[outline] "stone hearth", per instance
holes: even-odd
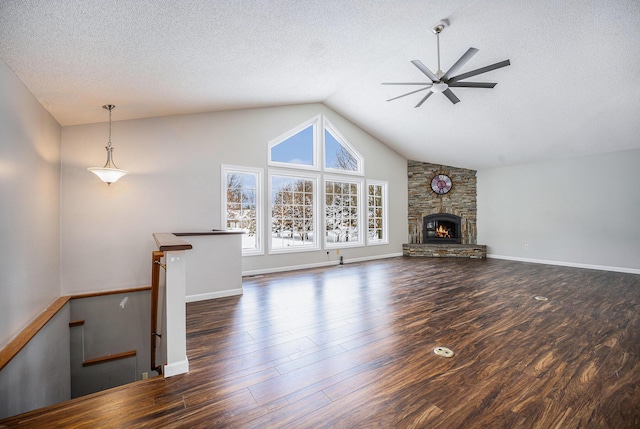
[[[413,257],[417,256],[428,257],[450,257],[463,258],[482,259],[486,258],[486,245],[456,244],[424,244],[416,243],[414,244],[403,244],[403,256],[408,256]]]

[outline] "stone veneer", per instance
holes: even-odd
[[[477,216],[476,195],[476,171],[409,160],[408,165],[408,210],[409,244],[403,246],[403,255],[408,256],[440,256],[473,257],[481,258],[486,257],[486,246],[476,246],[477,235],[476,226]],[[423,219],[426,215],[445,213],[461,216],[461,245],[442,244],[430,245],[422,244],[422,237]],[[430,185],[432,178],[437,174],[446,174],[451,178],[453,185],[451,190],[445,195],[438,195],[433,192]]]
[[[459,244],[415,244],[403,244],[403,256],[443,257],[469,258],[476,259],[482,259],[486,258],[486,245],[477,245],[467,244],[463,245]]]

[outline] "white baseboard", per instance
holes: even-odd
[[[243,293],[242,287],[238,289],[233,289],[229,290],[212,292],[200,294],[188,295],[184,298],[187,303],[220,298],[229,296],[242,295]]]
[[[579,268],[599,270],[635,274],[640,274],[640,269],[606,266],[587,264],[558,261],[545,260],[525,258],[491,254],[487,254],[487,258],[499,259],[531,263],[552,265]]]
[[[332,260],[334,261],[321,262],[317,263],[292,266],[270,268],[255,270],[243,271],[242,276],[250,276],[273,273],[291,271],[339,265],[339,261]],[[403,256],[402,252],[396,253],[389,254],[355,258],[343,259],[344,264],[348,264],[373,260],[390,258]]]
[[[182,361],[176,362],[169,364],[165,365],[164,368],[163,374],[165,378],[181,374],[188,373],[189,369],[189,365],[187,357]]]

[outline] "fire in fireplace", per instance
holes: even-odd
[[[435,230],[436,233],[438,238],[453,238],[452,232],[451,228],[447,228],[442,224],[440,224]]]
[[[444,213],[425,216],[423,219],[423,243],[427,244],[448,243],[461,243],[461,218],[458,216]]]

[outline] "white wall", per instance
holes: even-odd
[[[87,171],[85,167],[104,164],[108,127],[107,123],[67,127],[63,128],[62,147],[61,205],[61,286],[64,294],[115,289],[150,284],[150,254],[155,247],[152,232],[185,232],[220,228],[220,165],[225,164],[264,168],[266,180],[267,142],[320,113],[325,115],[365,158],[366,178],[389,181],[391,244],[340,250],[346,260],[402,253],[402,244],[407,238],[407,195],[406,160],[321,103],[124,121],[117,121],[117,106],[113,113],[114,118],[112,139],[116,164],[132,173],[109,187]],[[243,257],[243,270],[247,272],[321,263],[338,259],[334,252],[328,257],[325,251],[292,254]]]
[[[59,199],[61,127],[38,102],[4,62],[0,62],[0,240],[0,349],[4,348],[10,341],[60,295],[59,280],[59,234],[60,230]],[[0,419],[70,398],[69,379],[69,310],[67,304],[0,372]]]
[[[3,347],[59,296],[59,208],[60,152],[61,127],[33,96],[4,62],[0,61],[0,235],[2,244],[0,248],[0,348]]]
[[[557,263],[567,265],[640,273],[640,149],[520,166],[478,171],[478,242],[487,245],[490,256],[510,259]]]
[[[219,235],[187,236],[181,238],[189,242],[193,248],[187,252],[186,283],[186,302],[191,302],[242,294],[242,258],[237,257],[242,251],[242,234],[223,234]]]

